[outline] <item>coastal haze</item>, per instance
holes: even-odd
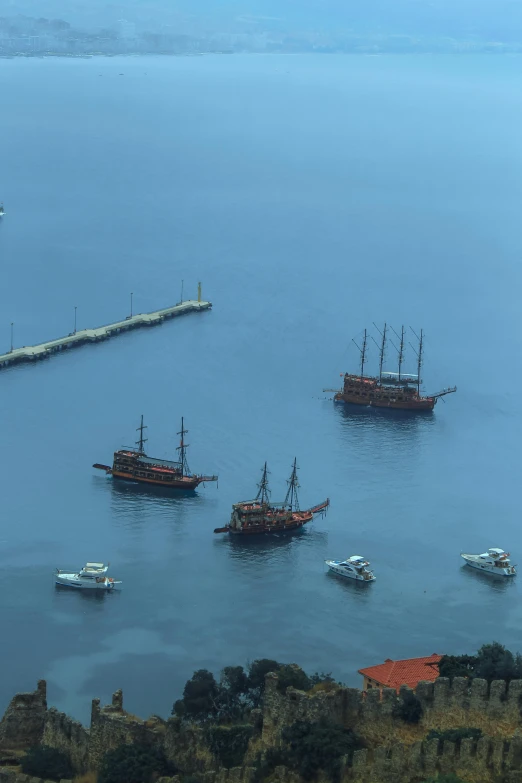
[[[359,686],[358,668],[392,658],[470,652],[495,638],[513,650],[520,646],[520,589],[517,580],[495,581],[462,566],[458,553],[504,546],[518,562],[522,547],[519,518],[520,261],[522,242],[517,226],[522,176],[520,141],[522,75],[516,57],[213,56],[195,58],[6,59],[1,62],[0,195],[7,213],[0,223],[2,347],[24,346],[69,333],[80,328],[108,323],[134,312],[151,311],[174,303],[196,295],[198,280],[214,309],[0,373],[2,420],[2,525],[0,535],[1,711],[15,691],[32,689],[40,676],[48,680],[50,703],[87,722],[92,696],[106,701],[121,686],[130,712],[167,715],[191,673],[270,656]],[[432,416],[338,407],[322,389],[341,385],[340,373],[357,368],[360,330],[385,323],[426,330],[425,388],[432,393],[455,383],[459,391],[439,402]],[[283,499],[294,456],[299,460],[302,507],[331,498],[330,512],[293,537],[243,541],[212,534],[229,519],[232,502],[254,496],[264,460],[268,460],[273,500]],[[134,443],[141,413],[146,417],[149,454],[173,458],[182,414],[189,430],[191,470],[219,474],[219,481],[185,497],[114,481],[91,468],[94,462],[110,463],[114,449]],[[80,567],[87,560],[111,560],[111,575],[124,581],[122,593],[94,597],[54,588],[52,569]],[[327,574],[323,560],[361,553],[372,561],[378,581],[363,587]],[[396,369],[396,350],[389,344],[386,369]],[[407,372],[416,372],[415,353],[408,345]],[[369,369],[377,368],[377,350],[372,342]]]
[[[518,0],[341,0],[220,0],[126,0],[120,3],[101,0],[4,0],[0,13],[0,55],[37,56],[43,54],[81,55],[131,53],[137,54],[154,53],[187,54],[218,52],[325,52],[483,52],[522,52],[522,2]]]

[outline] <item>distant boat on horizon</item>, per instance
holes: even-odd
[[[5,214],[5,212],[4,207],[2,202],[0,205],[0,218],[4,216]]]

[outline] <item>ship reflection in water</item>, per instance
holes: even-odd
[[[432,410],[412,413],[408,411],[364,406],[347,403],[336,403],[335,409],[340,418],[345,422],[364,428],[370,429],[376,427],[405,432],[415,432],[433,425],[437,419]]]
[[[60,601],[61,605],[66,601],[77,601],[79,596],[83,600],[102,602],[110,595],[112,600],[116,594],[121,595],[121,591],[71,589],[71,587],[54,583],[56,599]]]
[[[215,539],[214,546],[221,547],[226,547],[231,557],[240,561],[259,562],[274,559],[274,553],[280,553],[304,545],[308,547],[326,546],[328,539],[327,532],[320,530],[302,528],[291,533],[280,533],[268,535],[248,536],[231,536]]]
[[[503,592],[514,587],[516,580],[511,577],[506,578],[504,575],[497,575],[490,573],[484,573],[475,568],[471,568],[465,564],[461,567],[460,572],[463,577],[464,578],[481,582],[485,590],[490,590],[494,592]]]

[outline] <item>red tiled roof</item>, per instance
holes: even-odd
[[[388,659],[382,664],[361,669],[359,673],[386,687],[399,688],[403,683],[414,689],[419,681],[434,681],[440,676],[437,664],[443,656],[436,654],[427,657],[415,658],[395,661]]]

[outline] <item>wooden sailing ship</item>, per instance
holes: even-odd
[[[297,463],[294,459],[292,473],[288,482],[288,489],[285,499],[282,503],[270,503],[270,496],[271,492],[268,485],[268,471],[266,461],[263,468],[261,481],[258,485],[258,492],[254,500],[240,502],[233,505],[230,522],[226,526],[214,529],[214,533],[229,533],[235,535],[275,534],[296,531],[312,520],[316,513],[325,512],[329,504],[329,499],[307,510],[300,510],[298,495]]]
[[[421,370],[423,362],[424,337],[422,329],[418,338],[418,348],[414,349],[417,356],[417,375],[403,373],[405,338],[404,325],[397,337],[399,341],[398,356],[398,372],[384,372],[383,368],[387,343],[388,329],[385,323],[380,344],[375,343],[379,349],[379,374],[375,376],[365,375],[368,342],[366,328],[361,346],[356,344],[360,352],[360,372],[356,374],[348,373],[344,374],[344,381],[342,390],[328,389],[323,390],[335,393],[334,400],[352,404],[373,407],[399,409],[411,411],[432,411],[439,398],[456,391],[456,385],[431,395],[422,395],[421,390]]]
[[[144,430],[148,428],[143,423],[143,416],[141,416],[141,422],[137,430],[140,434],[135,448],[129,448],[118,450],[114,454],[112,467],[104,464],[96,463],[92,467],[102,470],[116,478],[175,489],[194,490],[199,484],[218,480],[217,475],[207,476],[191,473],[188,466],[186,454],[188,446],[185,442],[185,436],[188,432],[184,427],[184,418],[181,419],[181,431],[177,433],[180,437],[180,444],[177,448],[179,455],[178,461],[171,461],[148,456],[143,448],[147,440],[144,436]]]

